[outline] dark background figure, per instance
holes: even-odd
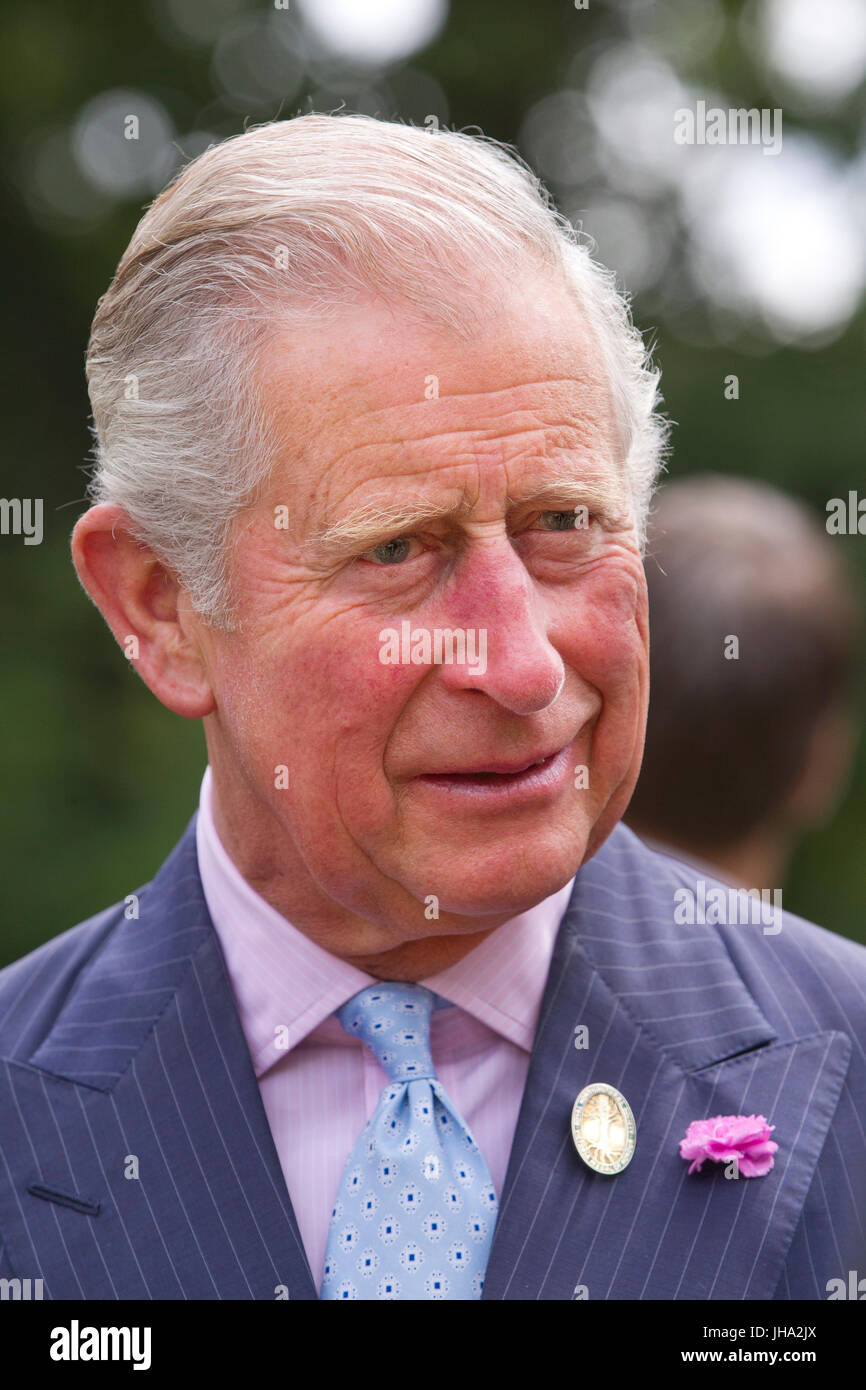
[[[651,694],[643,769],[626,818],[635,832],[666,850],[713,867],[719,877],[746,887],[783,888],[801,837],[826,822],[837,809],[849,779],[858,731],[854,693],[862,622],[855,591],[835,540],[809,508],[776,489],[747,479],[701,475],[660,489],[649,527],[646,567],[651,612]]]

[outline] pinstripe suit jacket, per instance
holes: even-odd
[[[579,872],[552,958],[483,1293],[484,1299],[824,1299],[829,1279],[866,1275],[866,950],[788,914],[776,936],[757,926],[674,926],[673,894],[694,881],[694,871],[648,848],[622,825]],[[46,1299],[316,1299],[313,1283],[198,875],[193,819],[180,842],[140,898],[140,917],[127,920],[121,903],[68,931],[0,973],[0,1278],[41,1278]],[[764,1178],[729,1180],[714,1163],[689,1177],[677,1145],[692,1119],[752,1111],[769,1117],[779,1148],[773,1170]],[[636,1155],[621,1176],[605,1178],[582,1165],[570,1139],[569,1116],[575,1095],[594,1080],[612,1083],[629,1099],[638,1125]],[[588,1028],[588,1048],[574,1046],[577,1026]]]

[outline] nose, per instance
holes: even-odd
[[[467,652],[470,648],[469,632],[475,629],[474,652],[484,659],[439,666],[440,678],[449,690],[480,690],[510,712],[521,715],[538,714],[552,705],[565,684],[565,669],[561,656],[548,639],[542,599],[523,563],[506,536],[473,551],[464,552],[449,595],[448,622],[452,627],[458,624],[467,630]]]

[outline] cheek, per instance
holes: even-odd
[[[348,766],[357,766],[368,780],[381,770],[385,746],[399,715],[424,671],[419,667],[384,664],[380,661],[379,624],[366,623],[355,614],[346,614],[310,632],[295,623],[290,640],[270,649],[257,665],[252,683],[258,708],[256,716],[257,740],[263,757],[269,757],[271,748],[291,753],[297,776],[304,782],[327,775],[330,768],[342,778]]]
[[[303,824],[300,833],[313,857],[327,843],[332,860],[345,851],[347,840],[368,849],[393,832],[393,790],[385,772],[389,742],[403,710],[426,673],[422,666],[383,664],[379,659],[378,624],[370,630],[352,620],[338,632],[335,624],[327,633],[327,641],[304,654],[302,687],[285,706],[293,730],[293,805]]]
[[[646,676],[648,653],[648,626],[646,592],[642,577],[627,570],[599,571],[585,578],[575,601],[570,602],[565,628],[563,656],[576,672],[608,697],[625,688],[635,688]]]
[[[253,644],[233,645],[230,653],[219,662],[216,675],[216,702],[221,729],[233,746],[238,759],[248,771],[258,767],[263,752],[278,751],[278,741],[274,738],[273,699],[269,674]]]

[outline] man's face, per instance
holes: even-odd
[[[363,918],[388,924],[408,938],[436,935],[431,895],[442,913],[467,914],[473,931],[525,909],[562,886],[606,838],[625,808],[638,774],[646,714],[648,641],[645,584],[612,413],[598,350],[577,308],[557,289],[540,285],[519,295],[473,341],[401,322],[399,313],[369,302],[351,307],[335,324],[287,335],[271,344],[260,368],[284,444],[264,495],[239,521],[232,548],[241,630],[208,636],[207,660],[217,708],[206,722],[216,793],[233,836],[248,845],[245,868],[254,882],[276,873]],[[462,631],[487,660],[447,664],[389,661],[383,631]]]

